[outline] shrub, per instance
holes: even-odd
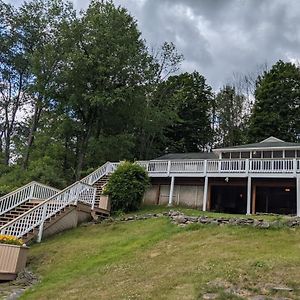
[[[4,244],[19,245],[19,246],[23,245],[23,241],[22,240],[17,238],[13,236],[7,235],[0,235],[0,244]]]
[[[125,212],[137,210],[140,207],[144,193],[149,185],[149,178],[145,169],[137,164],[128,162],[122,162],[118,167],[115,172],[111,176],[106,186],[104,193],[110,196],[111,204],[111,208],[113,212],[117,211],[121,211]]]

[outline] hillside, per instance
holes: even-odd
[[[260,295],[268,295],[272,300],[279,296],[299,300],[300,294],[299,284],[300,280],[300,230],[284,228],[267,230],[254,228],[206,225],[179,227],[171,223],[167,217],[121,223],[88,225],[63,233],[31,247],[29,258],[29,267],[41,277],[41,282],[25,293],[21,299],[265,299],[252,297]],[[277,291],[282,287],[289,287],[292,291]]]

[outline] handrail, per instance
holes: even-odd
[[[113,169],[110,162],[106,162],[106,163],[98,168],[90,174],[85,177],[79,181],[86,183],[90,185],[92,185],[102,177],[108,174]]]
[[[33,181],[5,195],[0,198],[0,216],[7,212],[30,199],[39,199],[44,200],[56,194],[59,190],[43,184],[39,183],[35,181]]]
[[[67,206],[72,204],[76,204],[78,200],[83,202],[89,204],[94,201],[95,188],[83,182],[78,181],[56,194],[32,208],[23,214],[14,219],[3,226],[0,229],[1,234],[5,234],[12,235],[17,237],[21,237],[23,236],[34,228],[44,223],[44,221],[57,213]]]
[[[214,173],[253,173],[300,173],[300,159],[292,158],[275,158],[271,159],[201,159],[191,160],[187,159],[177,160],[155,160],[136,162],[141,165],[151,174],[163,174],[168,176],[172,173]]]

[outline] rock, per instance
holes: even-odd
[[[185,216],[185,218],[186,218],[188,222],[194,223],[198,221],[198,217],[191,217]]]
[[[256,227],[261,228],[262,228],[266,229],[270,227],[270,226],[269,222],[262,221],[264,222],[259,222],[256,226]]]
[[[209,300],[213,299],[217,299],[218,295],[214,293],[207,293],[203,295],[202,299]]]
[[[273,289],[271,290],[278,291],[283,291],[292,292],[293,290],[293,289],[288,287],[282,286],[276,286],[271,288]]]
[[[187,218],[185,216],[181,215],[173,217],[173,220],[178,224],[185,224],[187,222]]]
[[[252,296],[247,299],[251,300],[264,300],[267,298],[263,295],[255,295],[257,296]]]
[[[211,220],[209,218],[203,217],[199,217],[198,219],[198,223],[206,224],[210,223]]]
[[[170,215],[172,217],[181,215],[181,213],[177,211],[170,211],[169,213],[169,217]]]

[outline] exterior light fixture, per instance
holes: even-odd
[[[284,192],[285,191],[286,192],[290,192],[291,191],[290,188],[285,188]]]

